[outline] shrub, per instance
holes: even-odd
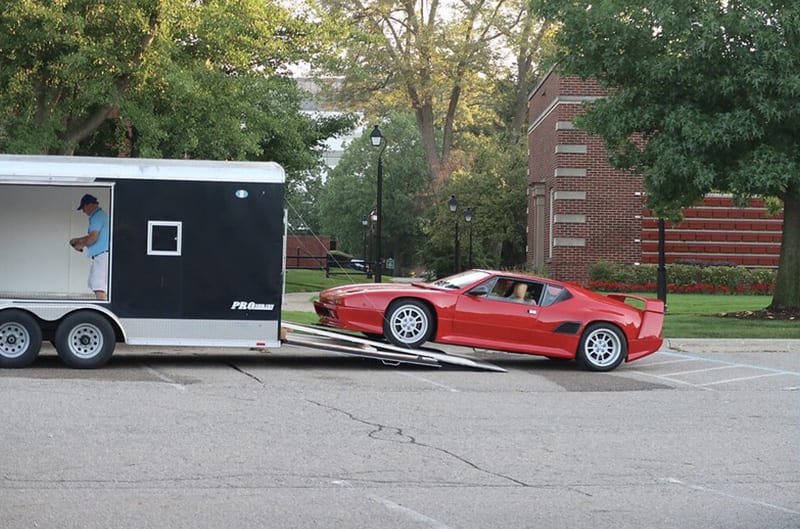
[[[353,257],[352,255],[342,251],[338,250],[330,250],[327,255],[328,267],[333,267],[346,268],[350,266],[350,261]]]
[[[675,264],[667,265],[667,292],[691,293],[771,294],[774,287],[775,271],[766,269],[749,269],[727,264],[718,266],[705,263],[699,264]],[[589,288],[611,292],[651,292],[656,290],[657,267],[653,265],[623,265],[604,262],[597,263],[590,268]]]

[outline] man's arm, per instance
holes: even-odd
[[[93,231],[84,236],[70,239],[70,245],[78,251],[83,251],[84,247],[90,246],[96,242],[99,236],[99,231]]]

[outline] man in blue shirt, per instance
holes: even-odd
[[[86,236],[70,239],[70,245],[78,251],[82,252],[85,247],[89,256],[92,260],[88,282],[89,288],[94,291],[97,300],[107,300],[108,269],[109,257],[109,219],[107,214],[101,209],[97,198],[89,194],[84,194],[77,209],[89,217],[88,232]]]

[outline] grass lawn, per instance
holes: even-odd
[[[721,313],[761,310],[771,303],[771,296],[730,295],[718,294],[667,294],[668,310],[666,316],[662,335],[666,338],[771,338],[777,339],[786,338],[800,339],[800,321],[760,320],[747,320],[719,317]]]
[[[367,279],[365,274],[352,269],[337,269],[335,274],[326,279],[324,271],[314,270],[288,269],[286,272],[286,293],[309,292],[316,292],[328,288],[345,284],[363,283],[372,282],[373,278]]]
[[[761,310],[771,303],[771,296],[730,295],[720,294],[667,294],[668,310],[666,316],[662,335],[666,338],[689,338],[780,339],[785,338],[800,339],[800,321],[781,321],[745,320],[719,317],[721,313]],[[343,284],[370,282],[364,274],[342,270],[347,275],[336,275],[326,279],[324,271],[300,270],[287,270],[286,292],[314,292],[326,288]],[[317,321],[316,315],[311,312],[283,311],[282,316],[285,320],[302,324],[311,324]],[[654,297],[655,293],[643,295]]]

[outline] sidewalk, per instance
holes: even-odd
[[[700,353],[709,352],[756,352],[762,353],[779,352],[800,352],[800,339],[723,339],[687,338],[669,338],[664,340],[661,351]]]
[[[284,295],[282,306],[282,311],[291,311],[314,312],[313,301],[318,298],[318,292],[303,292],[299,293],[288,293]]]

